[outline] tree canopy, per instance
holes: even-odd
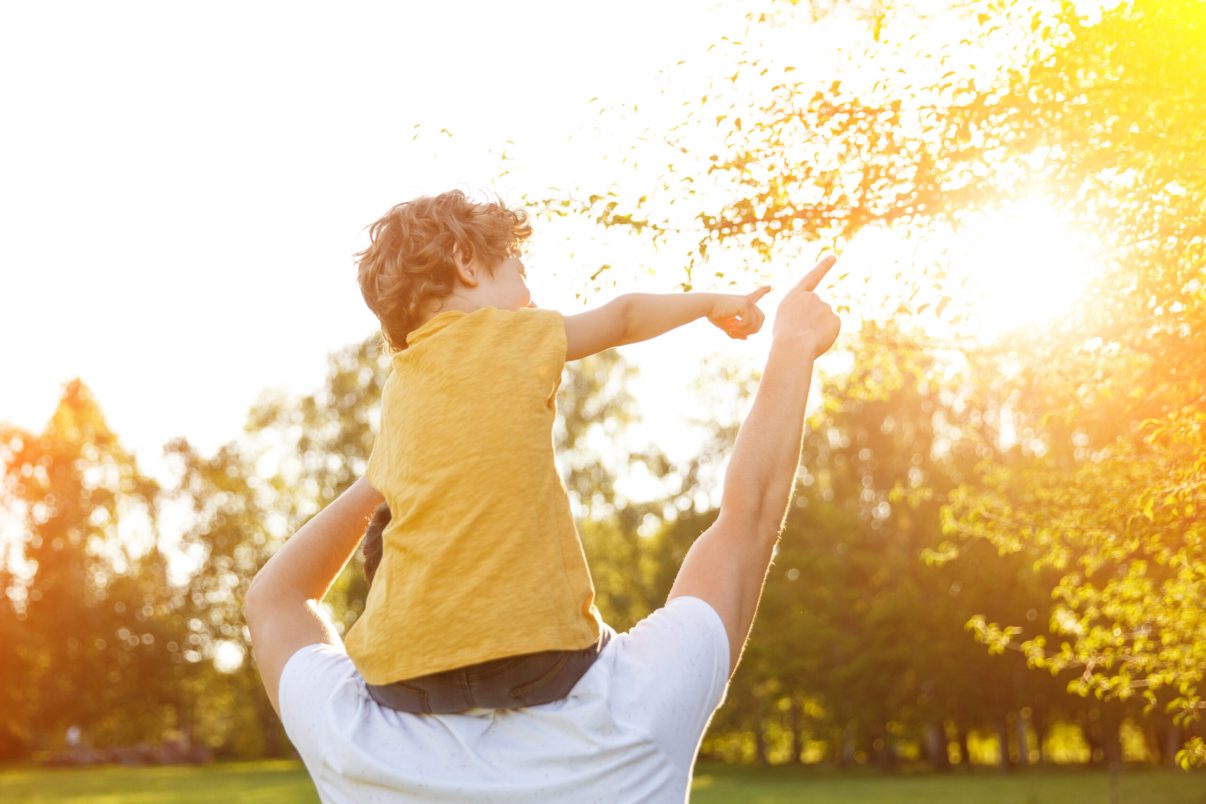
[[[993,650],[1018,649],[1034,667],[1076,671],[1071,690],[1125,700],[1138,696],[1187,723],[1201,716],[1206,560],[1203,550],[1206,279],[1206,3],[1198,1],[1061,2],[972,2],[945,8],[941,26],[885,3],[813,5],[813,16],[856,9],[866,22],[864,46],[848,48],[844,63],[797,65],[767,58],[768,42],[791,30],[805,10],[795,3],[771,3],[749,15],[748,30],[723,42],[729,61],[665,140],[673,153],[652,189],[542,200],[555,213],[567,210],[656,239],[669,238],[693,220],[684,286],[715,249],[725,246],[776,260],[795,253],[802,238],[826,243],[885,227],[928,234],[953,226],[1040,187],[1103,242],[1103,270],[1079,308],[1042,330],[1010,332],[1010,343],[988,348],[958,336],[938,342],[919,317],[928,307],[940,318],[958,291],[942,265],[929,266],[888,322],[876,322],[863,333],[887,348],[855,355],[880,368],[853,397],[888,394],[908,376],[924,376],[936,346],[961,371],[949,384],[966,407],[944,425],[948,440],[965,440],[967,417],[1007,417],[1010,434],[996,433],[980,463],[942,498],[944,543],[925,553],[930,562],[949,561],[976,539],[1030,560],[1037,571],[1054,569],[1047,629],[982,613],[968,623]],[[707,175],[683,175],[675,163],[694,158]],[[1199,740],[1182,756],[1203,761]],[[660,156],[636,145],[642,160]]]

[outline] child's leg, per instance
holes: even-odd
[[[452,714],[475,708],[509,709],[546,703],[566,697],[594,662],[611,637],[611,630],[604,628],[597,643],[577,651],[548,651],[505,658],[385,685],[366,684],[370,696],[381,705],[401,711],[417,714]]]
[[[533,706],[565,698],[593,664],[611,639],[612,631],[604,626],[597,643],[576,651],[553,651],[521,657],[520,665],[513,670],[508,671],[504,680],[485,686],[479,694],[475,689],[475,696],[480,700],[487,692],[497,700],[500,696],[500,690],[505,689],[512,702],[491,704],[496,708],[523,706]]]

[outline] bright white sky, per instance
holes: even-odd
[[[600,102],[626,102],[647,93],[659,68],[703,48],[741,20],[740,12],[708,13],[702,4],[622,1],[591,5],[547,2],[281,4],[212,2],[198,6],[158,3],[32,3],[0,5],[0,103],[6,123],[0,130],[0,343],[0,419],[39,430],[50,415],[64,382],[77,375],[92,387],[117,434],[153,466],[164,441],[182,434],[207,451],[239,434],[245,413],[260,391],[271,386],[306,392],[321,383],[327,354],[374,331],[375,322],[359,297],[351,254],[362,246],[364,227],[392,204],[416,195],[458,187],[498,189],[508,200],[555,182],[608,184],[607,173],[581,146],[567,147],[568,135],[597,121]],[[575,266],[568,266],[551,285],[535,284],[541,306],[572,307]],[[511,174],[499,183],[497,153],[511,139]],[[579,273],[611,258],[578,254]]]
[[[452,2],[73,2],[0,3],[0,386],[0,420],[40,431],[66,382],[77,375],[92,388],[122,442],[136,452],[144,469],[163,478],[162,445],[181,435],[205,452],[240,436],[247,411],[264,389],[310,392],[322,383],[328,354],[374,332],[377,324],[358,295],[352,254],[364,246],[364,227],[397,201],[449,189],[496,190],[509,202],[554,186],[605,189],[626,174],[616,160],[641,134],[678,124],[686,113],[679,102],[708,92],[707,47],[742,30],[744,3],[706,4],[691,0]],[[726,388],[691,389],[703,361],[715,356],[757,367],[769,344],[769,331],[743,344],[697,322],[654,342],[624,348],[643,378],[632,389],[644,417],[642,432],[678,460],[694,455],[688,417],[731,419],[736,404]],[[1077,249],[1047,200],[1040,197],[953,247],[951,258],[981,278],[982,319],[998,329],[1036,312],[1026,276],[1042,278],[1053,316],[1068,303],[1068,293],[1053,292],[1052,276],[1078,277]],[[527,263],[537,304],[569,311],[600,298],[576,299],[601,263],[624,266],[622,291],[672,291],[683,278],[675,256],[653,256],[616,238],[539,223]],[[840,54],[862,23],[837,17],[820,27],[797,23],[761,52],[769,65],[807,69]],[[911,246],[873,234],[847,247],[841,269],[859,279],[927,258]],[[780,264],[755,271],[743,293],[768,280],[776,288],[761,306],[769,314],[792,279],[811,265]],[[640,113],[599,115],[600,108],[633,104]],[[641,497],[642,478],[632,477],[622,493]],[[500,177],[500,153],[506,150],[508,174]],[[696,142],[715,132],[691,131]]]
[[[498,190],[507,201],[555,185],[606,188],[617,173],[599,154],[620,152],[640,129],[679,121],[682,111],[658,100],[658,70],[688,60],[674,75],[678,86],[707,80],[691,67],[711,42],[742,29],[741,3],[710,10],[700,2],[540,2],[391,3],[5,3],[0,10],[0,281],[0,418],[33,430],[45,425],[65,381],[78,375],[93,389],[117,434],[153,472],[165,441],[182,435],[206,451],[239,436],[248,407],[267,387],[306,392],[321,384],[328,354],[373,332],[376,325],[357,292],[352,254],[364,244],[364,227],[397,201],[454,187]],[[629,347],[624,354],[644,367],[645,382],[636,392],[648,416],[670,421],[703,356],[720,351],[758,360],[770,338],[730,345],[719,332],[699,323],[657,344]],[[529,267],[538,304],[568,310],[583,304],[573,297],[599,264],[623,262],[625,256],[543,238],[539,224]],[[599,118],[600,106],[645,101],[633,119]],[[681,276],[675,273],[620,290],[672,290]],[[506,148],[510,172],[500,180],[498,153]]]

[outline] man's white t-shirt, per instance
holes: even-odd
[[[710,605],[698,598],[680,596],[624,634],[615,635],[567,698],[539,706],[508,710],[477,709],[454,715],[415,715],[384,708],[367,696],[364,682],[341,647],[317,643],[298,650],[283,667],[279,696],[282,719],[324,802],[683,802],[687,799],[696,752],[709,719],[724,698],[729,670],[729,646],[723,623]]]

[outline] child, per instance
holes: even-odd
[[[496,203],[475,203],[457,190],[397,205],[370,227],[371,245],[359,255],[359,283],[392,353],[392,370],[382,392],[381,426],[368,463],[366,480],[384,496],[392,517],[383,532],[381,553],[362,616],[348,633],[346,647],[375,701],[408,712],[451,713],[476,707],[507,708],[539,704],[565,697],[599,654],[610,635],[595,607],[593,586],[563,484],[554,465],[552,438],[556,395],[564,364],[621,344],[645,340],[704,316],[731,337],[743,339],[760,328],[764,316],[755,304],[770,288],[746,296],[717,294],[626,294],[595,310],[571,316],[536,308],[530,296],[519,248],[532,233],[525,214]]]

